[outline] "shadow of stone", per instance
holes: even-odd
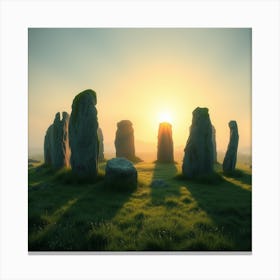
[[[237,169],[233,172],[229,173],[224,173],[225,178],[226,177],[235,179],[241,182],[242,183],[250,185],[252,184],[252,175],[239,169]]]
[[[234,243],[234,251],[252,251],[252,232],[251,234],[252,226],[252,198],[251,191],[246,190],[228,181],[224,181],[218,184],[214,185],[201,184],[190,181],[185,181],[185,186],[190,192],[193,197],[197,202],[200,208],[207,213],[207,214],[217,226],[222,234]]]
[[[165,205],[166,203],[166,198],[172,196],[180,196],[180,187],[176,185],[176,186],[170,184],[170,182],[177,173],[178,171],[175,163],[159,163],[155,162],[154,170],[152,178],[152,183],[156,180],[159,181],[159,180],[165,183],[166,184],[161,184],[158,186],[154,186],[151,183],[151,203],[156,206],[161,205]]]
[[[105,250],[108,243],[108,235],[100,233],[99,228],[103,230],[112,225],[112,220],[116,214],[129,199],[134,191],[118,192],[104,188],[104,181],[102,180],[94,184],[69,185],[58,182],[50,188],[49,188],[29,194],[29,242],[28,247],[29,251],[101,251]]]
[[[170,179],[174,177],[177,173],[178,171],[175,163],[161,163],[155,162],[154,170],[153,175],[153,179]]]

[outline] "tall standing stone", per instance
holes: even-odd
[[[212,124],[212,135],[213,151],[213,159],[214,163],[217,163],[217,155],[216,140],[216,130],[214,126]]]
[[[63,112],[62,115],[62,120],[60,120],[60,113],[57,113],[53,124],[53,139],[52,160],[52,166],[57,169],[60,168],[65,167],[69,167],[70,165],[70,156],[69,139],[68,134],[69,116],[67,112]]]
[[[237,152],[239,139],[238,128],[236,121],[230,121],[228,124],[228,125],[230,129],[230,138],[227,150],[223,163],[223,171],[227,173],[229,172],[233,172],[235,169],[237,158]]]
[[[100,127],[98,127],[97,134],[98,134],[99,146],[99,150],[98,161],[101,162],[105,161],[104,154],[104,142],[103,135],[102,131]]]
[[[210,174],[213,172],[213,153],[212,130],[212,126],[208,112],[208,108],[203,108],[197,107],[193,112],[192,124],[190,128],[190,134],[188,139],[184,150],[185,154],[184,156],[182,169],[183,175],[187,178],[194,178]]]
[[[44,140],[44,160],[45,164],[51,166],[52,164],[53,142],[53,124],[51,124],[47,130]]]
[[[97,132],[98,126],[97,114],[97,110],[95,106],[97,103],[96,93],[93,90],[89,89],[78,94],[74,99],[72,105],[72,109],[69,124],[69,140],[71,151],[71,164],[73,172],[77,174],[82,177],[90,177],[94,179],[97,177],[98,165],[98,149],[99,149]]]
[[[157,156],[157,162],[162,163],[173,163],[174,161],[174,152],[172,134],[172,125],[166,122],[164,122],[159,124],[158,137]]]
[[[134,130],[132,126],[132,122],[128,120],[123,120],[117,123],[117,128],[115,140],[116,156],[117,157],[123,157],[129,160],[134,161],[135,161],[135,156],[134,135]]]
[[[70,167],[70,153],[68,133],[69,116],[67,112],[62,112],[62,120],[60,120],[60,114],[61,113],[57,112],[53,123],[48,129],[45,137],[44,146],[44,153],[45,163],[52,166],[53,168],[58,169],[64,167]]]
[[[70,116],[67,112],[63,112],[62,115],[62,122],[63,132],[63,136],[62,140],[63,140],[62,146],[63,152],[65,159],[65,165],[66,167],[70,167],[71,164],[70,163],[71,151],[69,141],[69,126]]]

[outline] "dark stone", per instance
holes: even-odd
[[[190,128],[190,134],[185,147],[184,151],[185,153],[183,161],[182,172],[184,177],[189,178],[197,178],[211,174],[213,171],[213,153],[212,130],[212,126],[208,112],[208,108],[201,108],[197,107],[193,112],[192,124]]]
[[[174,161],[173,145],[172,132],[172,125],[166,122],[164,122],[159,124],[158,137],[157,156],[157,162],[162,163],[173,163]]]
[[[70,167],[70,156],[69,139],[68,134],[69,116],[67,112],[62,112],[62,120],[60,120],[60,113],[58,112],[55,116],[54,122],[48,129],[45,137],[44,146],[44,154],[45,164],[49,165],[56,169],[64,167]]]
[[[44,160],[45,164],[50,166],[52,165],[52,161],[53,141],[53,123],[52,126],[51,124],[47,130],[44,140]]]
[[[235,169],[237,158],[237,152],[239,139],[238,128],[236,121],[230,121],[228,124],[228,125],[230,129],[230,140],[228,145],[227,150],[223,163],[223,171],[226,173],[233,172]]]
[[[132,162],[124,158],[114,158],[112,159],[107,161],[106,167],[105,170],[105,186],[112,188],[116,190],[131,190],[136,188],[137,186],[137,171]]]
[[[217,155],[216,140],[216,130],[214,126],[212,124],[212,135],[213,151],[213,159],[214,163],[217,163]]]
[[[100,127],[99,126],[97,131],[99,143],[99,148],[98,161],[101,162],[105,161],[104,154],[104,142],[103,135],[102,131]]]
[[[72,105],[72,110],[70,118],[69,127],[69,141],[71,149],[71,164],[73,172],[77,174],[82,177],[90,177],[96,180],[98,169],[98,150],[99,148],[97,130],[98,128],[97,111],[95,107],[96,103],[97,103],[96,94],[93,90],[89,89],[78,94],[74,99]]]
[[[127,159],[131,161],[135,161],[135,156],[134,135],[134,130],[132,126],[132,123],[128,120],[123,120],[117,123],[117,128],[115,140],[116,156],[117,157],[122,157]]]
[[[52,166],[57,169],[64,167],[69,167],[70,165],[70,156],[69,139],[68,132],[69,120],[69,116],[67,112],[63,112],[62,115],[62,120],[60,120],[60,113],[57,113],[53,124],[53,145],[52,162]]]

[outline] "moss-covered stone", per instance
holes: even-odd
[[[204,108],[198,107],[193,111],[193,115],[195,115],[199,114],[200,116],[205,115],[203,116],[207,116],[209,115],[208,110],[209,112],[208,108]]]
[[[62,113],[63,117],[62,121],[60,118],[61,116],[59,111],[55,116],[54,122],[48,129],[45,137],[44,146],[45,163],[50,166],[52,166],[55,170],[64,167],[69,167],[70,163],[70,150],[69,145],[68,132],[69,116],[67,112]]]
[[[92,90],[88,89],[78,94],[74,99],[72,105],[72,110],[69,125],[69,139],[71,150],[71,164],[72,170],[75,174],[85,178],[86,177],[97,178],[97,174],[98,164],[97,160],[99,151],[98,152],[99,146],[97,132],[98,126],[97,111],[95,107],[96,103],[96,93]]]
[[[85,90],[81,92],[77,95],[75,97],[73,101],[73,104],[76,104],[81,98],[82,97],[85,95],[92,95],[92,97],[93,97],[95,101],[94,105],[98,104],[97,103],[96,92],[91,89],[86,89],[88,90]]]
[[[73,121],[77,121],[76,120],[79,110],[79,105],[82,99],[82,98],[86,98],[86,96],[90,96],[88,97],[92,98],[93,103],[94,107],[97,103],[97,101],[96,92],[91,89],[88,89],[81,92],[77,95],[75,97],[73,100],[72,105],[72,113]]]
[[[198,178],[208,176],[213,173],[213,166],[214,160],[213,153],[212,130],[212,126],[208,111],[208,108],[203,108],[197,107],[193,112],[192,124],[190,128],[190,134],[185,147],[184,151],[185,153],[183,161],[182,170],[184,176],[190,179],[194,178]]]

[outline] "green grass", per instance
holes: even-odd
[[[136,190],[122,193],[104,188],[103,176],[105,163],[100,165],[100,175],[96,182],[88,181],[81,182],[68,170],[53,171],[47,167],[35,165],[29,169],[28,224],[28,239],[29,251],[202,251],[251,251],[251,170],[238,169],[236,174],[223,174],[220,164],[215,166],[216,172],[211,180],[201,181],[184,180],[179,174],[180,166],[176,164],[169,164],[147,163],[142,162],[137,164],[139,184]],[[153,179],[164,179],[168,186],[151,188],[150,184]]]

